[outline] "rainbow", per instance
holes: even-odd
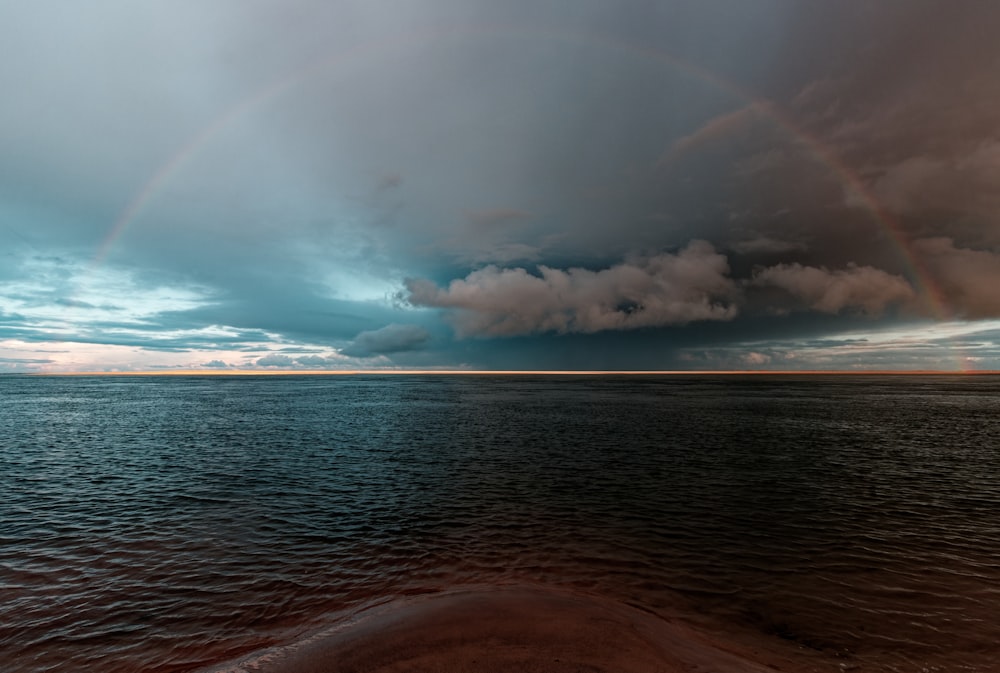
[[[385,54],[447,40],[459,40],[486,36],[508,39],[557,40],[573,44],[594,45],[665,64],[677,72],[693,78],[729,95],[756,114],[777,126],[826,168],[849,190],[856,196],[876,223],[886,232],[896,248],[909,277],[931,316],[938,321],[952,319],[944,294],[913,249],[908,237],[897,219],[892,216],[856,173],[822,140],[801,127],[775,104],[759,97],[717,74],[661,49],[636,44],[605,35],[564,30],[490,24],[465,26],[398,34],[386,39],[357,45],[341,53],[317,59],[280,77],[232,105],[195,134],[159,167],[129,201],[109,229],[92,261],[96,265],[103,263],[118,240],[141,216],[145,209],[183,167],[225,129],[247,113],[277,98],[320,72]]]

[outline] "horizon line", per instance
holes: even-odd
[[[23,372],[29,376],[257,376],[347,376],[369,375],[411,376],[416,375],[465,376],[486,375],[509,376],[544,375],[561,376],[651,376],[656,375],[687,376],[736,375],[771,376],[787,376],[852,375],[861,376],[894,375],[950,375],[955,376],[1000,375],[1000,370],[889,369],[881,370],[623,370],[472,370],[410,369],[402,370],[380,369],[324,370],[297,370],[291,369],[269,370],[241,369],[218,370],[198,369],[178,369],[174,370],[44,372]]]

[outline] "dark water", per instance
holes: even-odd
[[[1000,671],[1000,379],[992,377],[412,377],[149,378],[0,378],[0,671],[190,671],[290,640],[324,625],[337,611],[372,599],[435,591],[464,584],[519,583],[567,586],[686,616],[701,629],[745,642],[809,653],[819,670],[905,671]]]

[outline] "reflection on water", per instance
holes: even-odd
[[[1000,654],[1000,380],[992,377],[451,377],[224,378],[0,378],[0,597],[0,657],[11,671],[188,671],[320,628],[337,610],[377,598],[430,592],[465,584],[526,583],[575,587],[650,608],[682,612],[700,627],[736,639],[811,652],[832,669],[989,671]]]

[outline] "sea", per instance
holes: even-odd
[[[549,587],[602,597],[679,619],[715,639],[797,654],[815,671],[1000,672],[1000,376],[953,375],[481,375],[201,376],[0,376],[0,669],[6,673],[213,671],[327,629],[353,608],[473,586]]]

